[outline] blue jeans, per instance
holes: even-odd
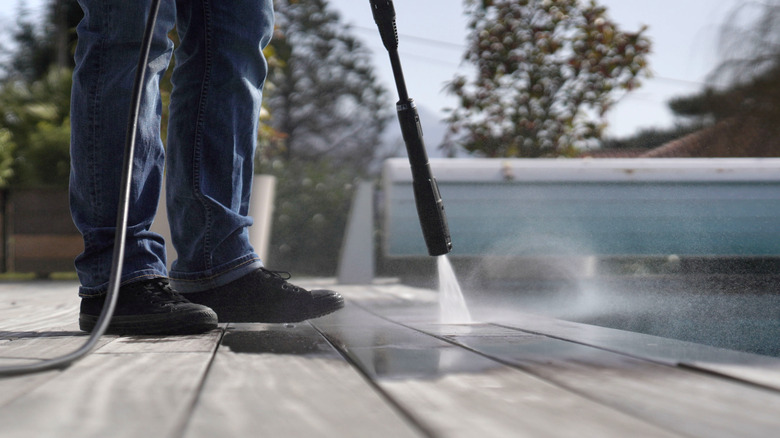
[[[247,227],[252,224],[248,211],[262,89],[268,67],[261,51],[269,42],[273,28],[272,0],[163,0],[152,44],[137,133],[137,142],[133,170],[126,255],[121,280],[123,284],[146,278],[170,277],[176,289],[183,292],[204,290],[226,284],[263,265],[249,243]],[[75,259],[83,296],[98,296],[106,291],[111,263],[127,121],[133,81],[150,0],[78,0],[86,16],[79,25],[71,105],[71,162],[70,197],[72,217],[84,240],[85,251]],[[164,239],[149,230],[156,213],[166,161],[167,204],[173,243],[179,256],[167,273]],[[176,49],[169,109],[167,155],[160,137],[162,105],[159,84],[175,51],[167,33],[175,26],[181,43]]]

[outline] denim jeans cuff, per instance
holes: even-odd
[[[143,280],[157,278],[166,278],[165,274],[155,271],[139,271],[141,272],[136,272],[123,277],[120,283],[120,286]],[[105,295],[107,292],[108,286],[108,282],[92,287],[80,286],[79,291],[79,297],[86,298],[99,297]]]
[[[215,288],[225,285],[240,278],[264,266],[259,257],[255,255],[250,255],[221,266],[210,271],[193,273],[187,273],[171,271],[170,275],[170,279],[173,289],[180,293],[198,292]]]

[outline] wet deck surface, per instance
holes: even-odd
[[[478,314],[482,322],[466,325],[437,324],[436,293],[387,282],[368,286],[332,286],[348,299],[344,311],[306,323],[292,325],[230,324],[205,335],[181,337],[104,337],[97,352],[66,370],[0,379],[0,437],[62,437],[242,437],[247,436],[434,437],[582,437],[759,437],[776,436],[780,426],[780,359],[519,313],[503,313],[501,320]],[[77,327],[78,300],[74,283],[37,282],[0,285],[0,364],[22,363],[71,351],[86,339]]]

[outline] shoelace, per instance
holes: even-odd
[[[175,304],[188,302],[182,295],[181,295],[173,290],[166,280],[158,279],[151,280],[143,285],[143,289],[148,292],[151,299],[162,304],[168,303]]]
[[[287,282],[291,277],[291,273],[284,271],[275,271],[262,268],[261,269],[264,278],[275,281],[281,283],[281,288],[284,290],[289,290],[299,292],[305,290]]]

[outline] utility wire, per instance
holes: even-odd
[[[405,40],[410,40],[436,47],[450,49],[465,50],[466,48],[465,44],[454,43],[446,41],[404,34],[399,33],[399,37],[401,37]],[[375,35],[376,30],[371,28],[360,26],[356,26],[352,25],[351,28],[357,30]]]
[[[405,34],[398,34],[406,40],[415,41],[419,43],[428,45],[433,47],[465,51],[467,45],[457,43]],[[682,79],[663,76],[652,76],[649,80],[654,80],[684,84],[703,86],[708,86],[708,82],[686,79]],[[433,59],[410,53],[407,53],[403,56],[417,58],[424,61],[439,64],[444,64],[459,65],[460,63],[451,62]],[[351,28],[363,32],[374,34],[375,29],[367,27],[350,25]]]
[[[663,76],[653,76],[648,79],[653,80],[657,80],[665,82],[670,82],[682,84],[702,86],[710,86],[708,82],[685,79],[674,78]]]

